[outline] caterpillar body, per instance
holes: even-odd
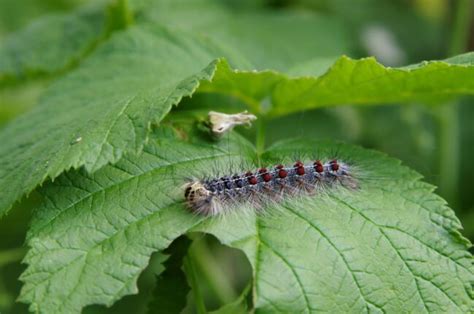
[[[254,171],[208,179],[190,181],[185,187],[185,197],[188,208],[193,212],[201,215],[210,216],[218,215],[244,203],[256,209],[260,209],[270,202],[278,202],[295,195],[308,194],[316,194],[334,186],[338,185],[354,189],[358,187],[358,183],[354,176],[350,165],[335,159],[324,162],[318,160],[305,164],[298,160],[291,166],[277,165],[271,168],[260,168]]]

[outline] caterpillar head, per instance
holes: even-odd
[[[185,197],[187,202],[191,205],[202,202],[209,198],[211,192],[208,190],[206,188],[202,183],[198,181],[194,181],[186,185],[185,190]]]

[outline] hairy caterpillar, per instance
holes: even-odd
[[[197,180],[188,183],[185,187],[185,197],[188,208],[193,212],[207,216],[217,215],[226,211],[235,204],[247,203],[257,209],[269,202],[279,201],[288,196],[303,194],[314,194],[336,185],[344,186],[353,189],[358,188],[358,181],[354,178],[349,164],[333,159],[326,162],[318,160],[305,164],[300,161],[296,162],[291,166],[276,165],[270,169],[260,168],[253,172],[249,171],[245,173],[226,176],[211,179]]]

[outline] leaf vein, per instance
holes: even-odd
[[[261,243],[269,249],[275,256],[279,257],[288,268],[291,272],[295,278],[300,288],[303,295],[303,298],[305,301],[306,308],[309,313],[311,313],[311,307],[305,290],[304,286],[301,281],[301,280],[296,272],[288,261],[279,253],[262,240],[261,239]]]
[[[370,313],[368,306],[370,304],[377,308],[381,309],[380,307],[366,300],[362,292],[362,289],[354,274],[347,261],[345,257],[324,232],[318,227],[308,219],[290,207],[289,206],[285,206],[289,211],[307,223],[323,237],[330,245],[340,257],[350,274],[352,279],[359,291],[360,296],[366,305],[366,311]]]

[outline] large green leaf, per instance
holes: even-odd
[[[47,177],[55,177],[68,168],[85,165],[88,170],[96,170],[108,162],[116,162],[124,151],[140,151],[146,139],[151,121],[160,121],[174,105],[184,96],[192,94],[201,79],[209,79],[214,69],[214,65],[208,66],[212,59],[212,48],[207,48],[203,41],[190,36],[177,36],[161,29],[133,28],[106,44],[92,57],[86,60],[80,68],[53,85],[43,98],[39,105],[4,128],[0,135],[0,187],[2,194],[0,201],[1,214],[18,198],[33,189]]]
[[[417,173],[378,153],[351,146],[307,140],[279,143],[260,157],[264,166],[279,162],[290,163],[296,151],[305,156],[333,157],[335,150],[340,159],[350,161],[358,170],[361,189],[348,191],[339,187],[312,197],[291,199],[280,205],[270,205],[262,216],[237,209],[223,220],[219,217],[204,219],[188,212],[183,203],[183,185],[189,177],[247,170],[243,169],[228,169],[230,165],[252,165],[255,155],[252,146],[243,141],[223,141],[218,146],[202,142],[190,143],[162,136],[149,142],[141,156],[126,156],[114,166],[106,166],[92,175],[80,170],[68,172],[43,188],[45,203],[36,211],[27,240],[31,248],[25,260],[29,265],[22,278],[25,283],[20,300],[30,303],[33,311],[48,313],[78,313],[85,305],[96,303],[109,305],[125,294],[136,293],[135,282],[152,252],[166,248],[173,239],[189,230],[212,233],[225,244],[244,250],[254,268],[254,304],[258,312],[309,312],[320,311],[343,312],[467,312],[472,304],[471,286],[473,279],[472,259],[467,250],[469,243],[459,233],[460,224],[443,200],[433,194],[433,187],[420,181]]]
[[[233,228],[214,221],[206,221],[193,229],[212,233],[225,244],[244,250],[253,266],[255,282],[254,297],[255,306],[263,312],[311,312],[315,311],[348,312],[429,312],[462,313],[472,310],[472,285],[474,278],[471,255],[465,250],[471,245],[459,234],[460,223],[441,198],[433,194],[434,187],[420,181],[420,175],[399,164],[399,162],[372,151],[365,151],[352,147],[333,145],[307,140],[278,143],[264,154],[264,159],[279,163],[283,156],[293,156],[295,151],[304,155],[314,155],[315,151],[324,156],[331,156],[336,150],[340,159],[349,160],[361,173],[361,188],[357,191],[333,190],[319,197],[284,204],[277,214],[263,217],[255,216],[252,222],[248,217],[232,221]]]
[[[192,95],[202,82],[201,92],[219,92],[242,98],[254,113],[275,115],[322,106],[346,104],[369,104],[402,101],[432,100],[455,95],[474,93],[472,54],[450,62],[428,62],[409,68],[393,69],[384,67],[372,59],[352,60],[342,56],[323,76],[293,78],[271,71],[260,72],[232,70],[220,56],[227,56],[234,66],[248,68],[247,56],[243,53],[233,52],[228,55],[225,45],[207,38],[180,31],[171,31],[154,25],[133,27],[115,36],[102,46],[75,71],[54,83],[36,108],[11,123],[0,132],[0,189],[3,195],[0,199],[0,214],[4,214],[13,202],[39,185],[48,177],[54,178],[66,169],[84,166],[90,171],[95,171],[107,163],[119,160],[125,151],[139,152],[146,140],[150,123],[159,122],[182,97]],[[316,66],[320,72],[321,63],[309,62],[308,66]],[[279,59],[275,56],[275,65]]]
[[[237,157],[231,157],[226,150],[180,144],[171,140],[165,141],[159,146],[155,139],[140,156],[121,160],[116,166],[108,166],[89,176],[85,171],[75,171],[64,174],[44,189],[46,203],[39,209],[29,231],[28,241],[31,248],[25,260],[31,266],[23,275],[24,284],[21,299],[32,303],[31,310],[50,313],[59,312],[79,312],[84,305],[97,303],[109,305],[124,295],[136,292],[135,282],[142,269],[146,266],[150,255],[154,251],[165,249],[173,239],[184,233],[201,219],[183,209],[181,198],[183,192],[176,186],[184,184],[185,175],[190,173],[191,167],[199,167],[199,163],[207,164],[219,156],[227,161]]]
[[[257,73],[247,72],[236,72],[223,63],[219,64],[212,82],[204,83],[198,91],[230,93],[248,102],[252,109],[262,114],[273,115],[281,115],[302,110],[335,105],[354,104],[365,105],[370,104],[420,102],[439,102],[455,95],[474,94],[474,65],[474,53],[469,53],[446,60],[425,62],[402,68],[385,67],[372,58],[364,58],[357,61],[344,56],[340,58],[329,68],[325,74],[317,77],[301,77],[289,78],[285,75],[270,71]]]

